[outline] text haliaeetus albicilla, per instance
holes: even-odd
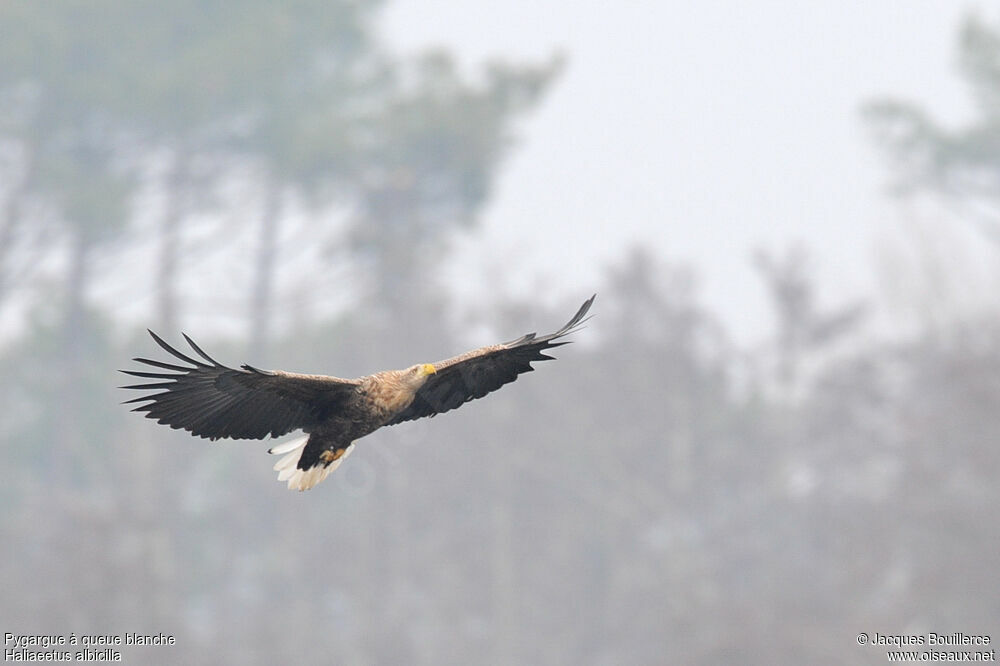
[[[384,371],[356,379],[261,370],[244,364],[239,370],[218,364],[185,335],[185,339],[202,361],[183,354],[149,331],[154,340],[166,351],[192,367],[141,358],[133,360],[168,372],[122,370],[127,374],[159,381],[121,388],[158,391],[125,402],[142,404],[133,409],[160,423],[206,438],[262,439],[268,436],[277,437],[301,428],[305,435],[269,449],[270,454],[285,454],[274,466],[280,480],[287,480],[289,489],[308,490],[326,478],[352,452],[354,441],[384,426],[447,412],[516,380],[518,374],[533,370],[530,363],[554,358],[541,352],[567,343],[556,341],[578,329],[595,298],[590,297],[567,324],[554,333],[539,337],[532,333],[506,343],[482,347],[438,363],[417,364],[406,369]]]

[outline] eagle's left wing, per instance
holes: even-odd
[[[476,349],[450,359],[433,364],[436,370],[418,391],[412,403],[386,425],[392,425],[452,410],[471,400],[480,398],[508,383],[515,381],[519,374],[532,371],[531,362],[554,359],[542,351],[565,344],[557,340],[575,331],[586,321],[585,317],[595,299],[596,294],[583,304],[570,321],[556,332],[539,337],[533,332],[508,342]]]
[[[132,360],[154,367],[157,371],[121,370],[126,374],[155,381],[120,388],[155,391],[125,402],[140,403],[133,411],[145,412],[146,416],[172,428],[186,430],[197,436],[207,438],[261,439],[270,436],[276,437],[298,429],[314,426],[343,408],[357,389],[358,381],[327,376],[261,370],[244,364],[241,369],[229,368],[212,359],[184,334],[185,339],[202,360],[188,356],[173,347],[149,330],[155,342],[185,365],[141,358]]]

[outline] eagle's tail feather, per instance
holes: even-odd
[[[286,454],[275,463],[273,469],[279,472],[278,481],[287,481],[288,489],[302,491],[310,489],[322,481],[339,466],[354,448],[354,443],[350,444],[341,456],[332,462],[318,462],[307,470],[299,469],[298,463],[310,436],[306,435],[270,448],[269,453],[275,455]]]
[[[277,445],[268,450],[268,454],[284,454],[296,449],[302,448],[308,440],[309,435],[303,435]]]

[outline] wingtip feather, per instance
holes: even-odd
[[[182,332],[181,335],[193,350],[197,353],[206,361],[213,366],[218,367],[220,364],[211,357],[200,348],[186,333]]]
[[[151,330],[146,329],[157,344],[166,351],[176,357],[197,367],[207,367],[205,364],[190,357],[176,349]]]

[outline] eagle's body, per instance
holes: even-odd
[[[593,302],[592,296],[566,325],[554,334],[538,337],[532,333],[506,343],[484,347],[438,363],[414,365],[404,370],[388,370],[356,379],[260,370],[244,364],[239,370],[223,366],[203,352],[188,336],[183,337],[203,361],[184,355],[150,331],[151,336],[165,350],[193,368],[141,358],[134,360],[169,372],[121,371],[134,376],[156,379],[156,383],[127,386],[122,388],[160,391],[127,401],[144,403],[133,409],[173,428],[181,428],[204,438],[260,439],[301,429],[305,435],[270,449],[271,454],[285,454],[275,466],[279,480],[287,480],[289,489],[305,490],[311,488],[336,469],[353,448],[354,441],[385,426],[449,411],[472,399],[479,398],[516,379],[518,374],[533,370],[530,362],[552,359],[541,351],[567,343],[555,341],[577,329]]]

